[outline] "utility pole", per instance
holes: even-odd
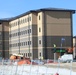
[[[54,63],[56,60],[56,44],[52,44],[54,45]]]

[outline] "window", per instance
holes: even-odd
[[[39,40],[39,44],[41,44],[41,40]]]
[[[27,58],[27,54],[26,52],[26,56]]]
[[[19,35],[21,35],[21,32],[19,32]]]
[[[23,41],[22,43],[22,47],[24,45]]]
[[[41,57],[41,52],[40,55]]]
[[[19,42],[18,45],[19,47]]]
[[[17,47],[17,42],[16,45]]]
[[[29,17],[30,22],[31,21],[31,17]]]
[[[28,40],[28,44],[29,46],[29,42]]]
[[[30,32],[31,34],[31,30],[30,28]]]
[[[25,31],[23,31],[23,34],[25,34]]]
[[[24,41],[24,45],[25,47],[25,43]]]
[[[27,46],[27,41],[26,44]]]
[[[23,18],[23,22],[24,24],[24,20]]]
[[[28,29],[28,33],[29,35],[29,31]]]
[[[39,16],[39,21],[40,19],[40,14]]]
[[[17,32],[16,35],[17,37]]]
[[[22,25],[22,21],[21,19],[21,23]]]
[[[16,24],[17,26],[17,21]]]
[[[28,33],[31,33],[31,29],[30,30],[29,28]]]
[[[17,46],[15,42],[15,48]]]
[[[29,57],[29,52],[28,55]]]
[[[20,35],[20,32],[18,32],[18,35]]]
[[[31,57],[31,52],[30,55]]]
[[[31,46],[31,42],[30,40],[30,44]]]
[[[41,32],[41,28],[39,28],[39,32]]]
[[[21,46],[21,43],[19,43],[19,46]]]
[[[26,30],[26,35],[28,32],[28,30]]]
[[[14,25],[15,27],[15,22]]]
[[[23,35],[23,31],[21,31],[22,36]]]
[[[26,35],[27,34],[27,30],[25,30]]]
[[[24,52],[24,56],[25,58],[25,54]]]

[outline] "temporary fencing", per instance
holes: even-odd
[[[55,75],[55,73],[59,72],[59,69],[60,65],[56,63],[58,62],[55,63],[57,67],[51,69],[47,64],[47,63],[51,63],[52,65],[53,61],[52,60],[48,61],[50,60],[43,60],[45,61],[39,60],[32,60],[30,64],[24,64],[20,65],[16,64],[19,62],[17,61],[12,61],[11,63],[11,60],[5,61],[6,60],[2,60],[0,63],[0,75]],[[65,75],[63,74],[58,74],[61,75]],[[68,75],[68,74],[67,73],[67,75]]]

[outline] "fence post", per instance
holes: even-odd
[[[38,62],[37,74],[38,75],[39,71],[39,59]]]
[[[58,58],[58,68],[57,73],[58,73],[60,66],[60,62]]]
[[[69,63],[71,63],[70,70],[70,75],[72,75],[72,61]]]
[[[20,75],[23,75],[24,65],[23,63],[22,68],[22,74]]]
[[[15,75],[17,75],[18,65],[17,63],[16,68]]]
[[[29,75],[31,75],[31,71],[32,65],[32,60],[30,66],[30,71]]]
[[[48,65],[46,65],[46,74],[44,75],[48,75],[47,74]],[[48,59],[47,58],[47,62],[48,64]]]
[[[2,60],[2,67],[3,71],[2,69],[2,75],[4,75],[4,57]]]

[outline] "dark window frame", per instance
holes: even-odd
[[[41,28],[39,26],[39,32],[41,32]]]
[[[41,44],[41,40],[39,40],[39,44]]]
[[[39,16],[39,21],[40,19],[40,14]]]

